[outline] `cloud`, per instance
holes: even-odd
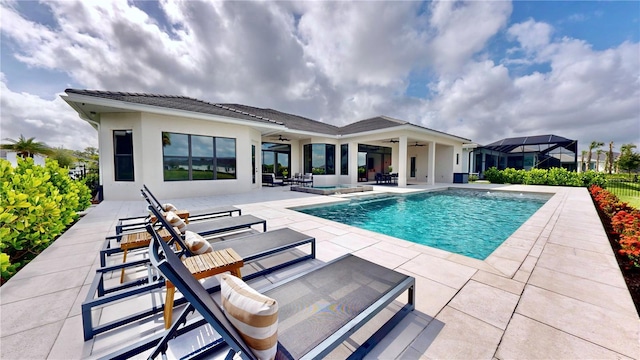
[[[378,115],[388,115],[487,144],[503,137],[549,133],[590,141],[599,136],[629,142],[629,129],[638,129],[639,71],[640,67],[638,43],[627,42],[603,51],[594,51],[587,41],[560,36],[552,25],[533,19],[509,25],[513,5],[508,1],[376,2],[240,2],[163,0],[153,6],[122,1],[98,2],[65,1],[31,4],[48,7],[52,22],[39,24],[20,13],[16,3],[2,2],[1,36],[15,46],[14,56],[27,67],[65,73],[80,88],[184,95],[214,102],[234,102],[288,112],[339,125]],[[13,136],[35,136],[76,147],[77,142],[55,128],[70,123],[87,125],[83,141],[94,141],[95,131],[61,100],[48,101],[31,94],[12,91],[9,85],[18,81],[9,77],[2,80],[2,131]],[[507,38],[511,47],[503,59],[491,52],[491,43]],[[423,98],[405,96],[409,86],[422,86],[429,91]],[[413,77],[415,73],[426,74],[418,81]],[[60,92],[69,84],[59,84]]]
[[[0,106],[2,110],[2,126],[0,138],[18,139],[22,134],[27,138],[35,137],[36,141],[43,142],[52,147],[63,147],[68,149],[81,150],[91,146],[97,147],[97,131],[86,122],[80,119],[74,111],[70,111],[69,106],[61,98],[57,97],[53,100],[44,100],[37,96],[26,93],[17,93],[12,91],[7,87],[4,74],[0,74],[0,92],[2,96],[0,100]]]
[[[549,62],[551,71],[544,73],[536,72],[520,76],[511,75],[503,65],[487,61],[469,63],[456,81],[450,82],[442,80],[437,84],[437,97],[424,107],[438,111],[438,129],[460,134],[481,143],[488,143],[504,137],[547,134],[551,133],[588,142],[595,140],[625,142],[633,141],[637,142],[640,136],[640,44],[625,42],[617,47],[597,52],[585,41],[565,37],[556,41],[551,40],[548,35],[554,30],[547,24],[541,24],[529,21],[514,25],[508,30],[536,62]],[[531,37],[535,33],[541,37]]]
[[[434,56],[433,63],[438,72],[442,74],[454,74],[462,69],[465,63],[471,59],[473,55],[483,50],[487,42],[491,38],[502,28],[506,25],[512,10],[511,2],[501,1],[472,1],[468,2],[456,1],[438,1],[431,4],[432,13],[430,23],[435,32],[435,36],[430,45],[430,53]]]

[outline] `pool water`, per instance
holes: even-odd
[[[356,199],[344,204],[297,209],[297,211],[421,244],[483,260],[489,255],[544,204],[553,195],[549,194],[539,194],[468,190],[447,190],[409,195],[403,195]]]

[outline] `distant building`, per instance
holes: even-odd
[[[608,172],[608,163],[607,159],[609,152],[605,151],[598,156],[596,151],[593,151],[591,161],[587,164],[588,159],[588,155],[585,156],[583,161],[582,154],[578,160],[578,172],[583,172],[589,170],[593,170],[599,172]],[[612,169],[612,173],[618,173],[617,169],[615,165],[615,162],[621,154],[618,152],[613,152],[613,157],[614,165]]]
[[[508,168],[529,170],[535,168],[546,169],[556,167],[561,167],[575,172],[578,168],[577,147],[579,141],[569,139],[555,135],[539,135],[524,137],[506,138],[484,146],[480,146],[473,150],[473,155],[470,156],[469,168],[475,170],[470,172],[479,174],[482,179],[484,171],[492,167],[502,170]]]
[[[17,152],[13,151],[5,150],[0,150],[0,158],[3,159],[7,160],[11,163],[13,167],[17,167]],[[38,155],[34,155],[33,157],[35,165],[39,165],[44,166],[45,164],[45,160],[46,156]]]

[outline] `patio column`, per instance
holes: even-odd
[[[428,141],[428,157],[427,166],[428,164],[427,173],[427,184],[430,185],[434,185],[435,183],[435,165],[436,160],[435,151],[435,143],[434,141],[430,141],[429,143]]]
[[[407,155],[407,136],[399,136],[398,151],[398,158],[399,160],[397,165],[398,171],[398,187],[407,187],[407,160],[408,162]]]
[[[349,182],[351,184],[358,184],[358,142],[348,142],[348,160]]]

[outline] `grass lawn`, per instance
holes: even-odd
[[[616,195],[621,201],[626,202],[631,206],[635,207],[636,209],[640,209],[640,183],[626,182],[607,182],[606,189]]]

